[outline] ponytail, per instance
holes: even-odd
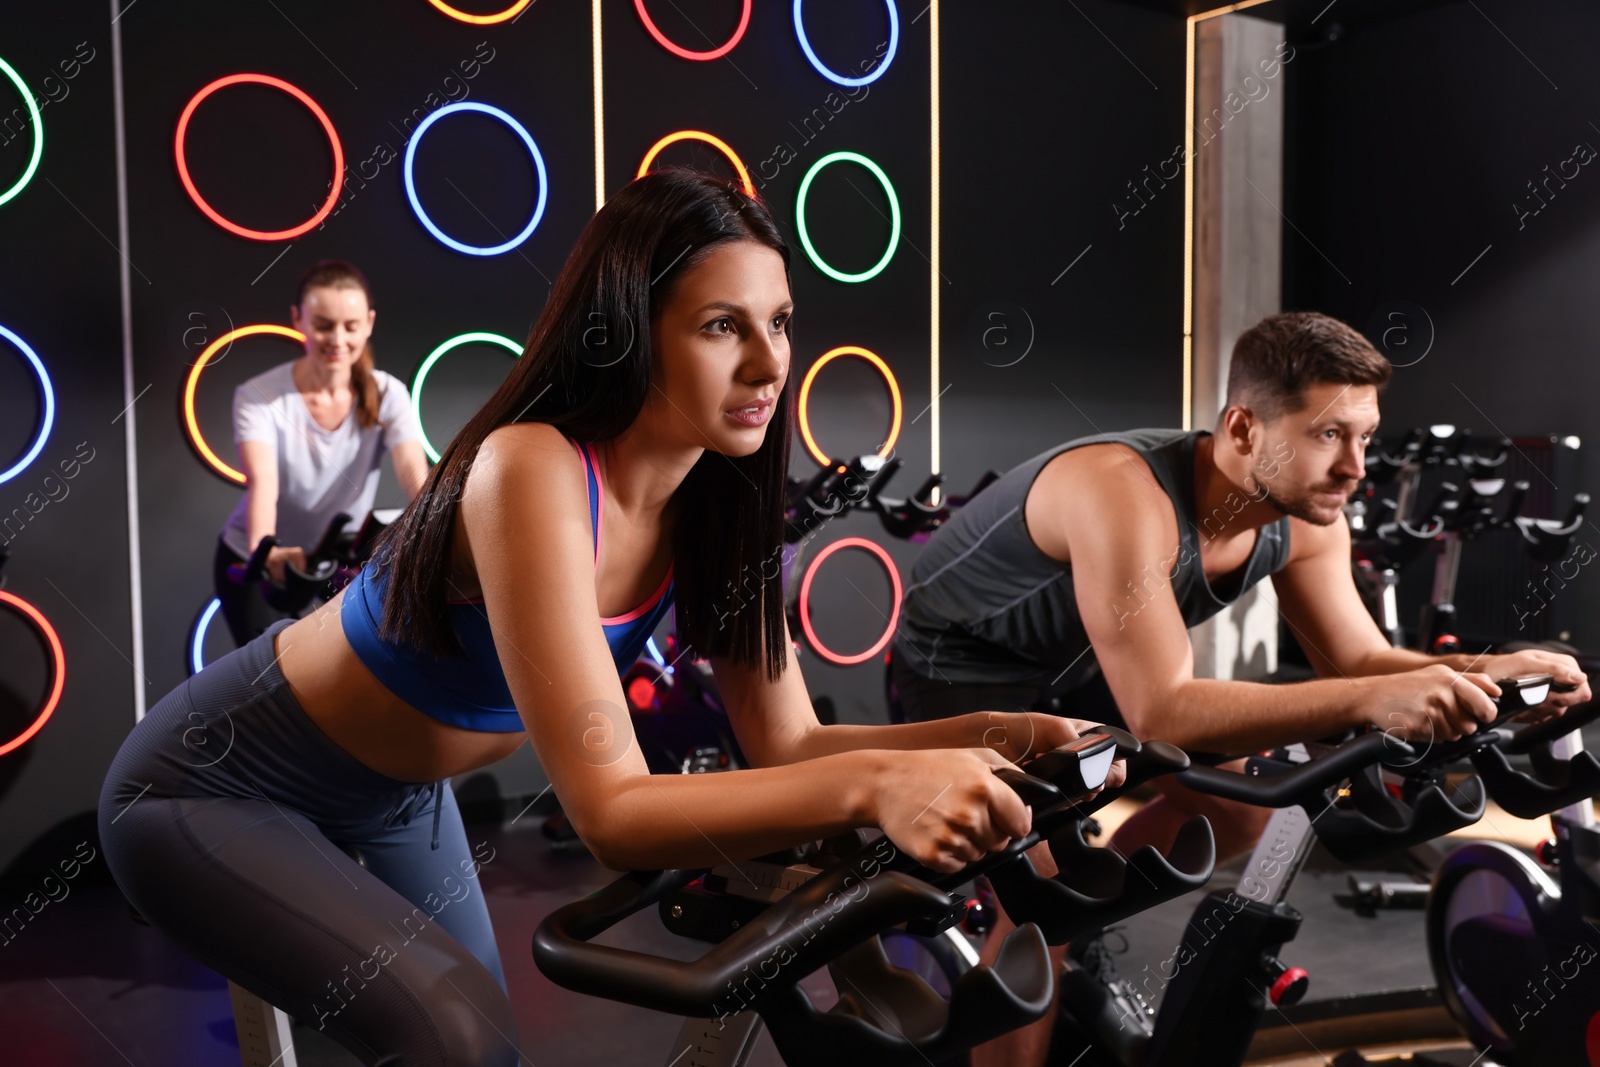
[[[361,429],[367,429],[379,424],[379,416],[381,408],[381,395],[375,374],[375,362],[370,342],[351,368],[351,387],[355,400],[355,410]]]

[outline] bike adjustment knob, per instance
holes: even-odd
[[[1535,848],[1535,857],[1540,864],[1548,868],[1556,868],[1559,863],[1559,856],[1556,848],[1557,842],[1555,838],[1549,838],[1539,841]]]
[[[1268,996],[1273,1005],[1280,1008],[1293,1006],[1303,998],[1309,987],[1309,973],[1300,967],[1289,967],[1275,957],[1263,954],[1262,964],[1270,983]]]

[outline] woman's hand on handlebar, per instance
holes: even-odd
[[[1424,743],[1452,741],[1477,732],[1481,725],[1495,721],[1498,711],[1491,698],[1500,696],[1500,690],[1488,673],[1459,671],[1440,663],[1410,671],[1361,679],[1369,688],[1369,720],[1373,726],[1406,741]]]
[[[874,782],[874,820],[898,847],[922,865],[941,872],[953,872],[1027,834],[1031,828],[1031,812],[1014,791],[992,772],[999,761],[987,750],[946,749],[886,752],[884,768]]]
[[[1003,712],[980,712],[983,729],[982,743],[985,749],[1012,763],[1018,763],[1051,751],[1097,730],[1102,724],[1040,712],[1007,713]],[[1119,760],[1112,764],[1102,788],[1116,788],[1124,782],[1126,775],[1125,761]],[[1099,794],[1098,788],[1090,796]]]
[[[271,549],[265,561],[265,567],[272,581],[279,585],[285,584],[285,564],[292,564],[301,571],[306,571],[306,558],[304,549],[300,547],[290,547],[278,546]]]

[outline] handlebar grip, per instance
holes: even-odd
[[[1124,747],[1109,733],[1098,731],[1086,734],[1052,751],[1041,754],[1022,765],[1029,777],[1044,779],[1067,798],[1078,797],[1102,787],[1111,766]],[[1036,816],[1043,813],[1039,806],[1034,805]]]
[[[1067,796],[1058,788],[1050,782],[1037,778],[1014,767],[996,767],[993,773],[1015,791],[1023,802],[1038,811],[1053,810],[1066,802]]]
[[[249,584],[260,580],[266,570],[266,561],[272,549],[278,547],[279,542],[275,536],[267,535],[262,538],[244,565],[238,580],[243,584]],[[233,570],[230,565],[228,577],[233,578]]]
[[[1364,766],[1401,760],[1416,760],[1417,754],[1408,744],[1384,733],[1372,732],[1341,746],[1327,754],[1288,771],[1265,778],[1254,777],[1204,766],[1194,766],[1178,774],[1179,781],[1197,791],[1258,806],[1277,808],[1299,805],[1320,808],[1319,795],[1326,789],[1340,782]]]
[[[1592,700],[1586,704],[1570,709],[1559,717],[1540,723],[1528,726],[1516,733],[1503,747],[1504,751],[1513,754],[1527,753],[1536,747],[1564,736],[1600,718],[1600,700]]]
[[[671,1014],[706,1017],[721,1014],[718,1003],[735,981],[782,956],[787,982],[770,981],[741,1007],[760,1007],[764,1000],[869,936],[901,922],[944,917],[953,905],[950,896],[903,873],[880,870],[882,862],[870,854],[821,873],[754,918],[695,961],[683,961],[589,943],[591,938],[690,883],[701,871],[634,872],[546,917],[533,934],[533,958],[545,975],[565,988]]]

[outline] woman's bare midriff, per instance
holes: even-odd
[[[284,679],[309,718],[338,746],[367,767],[394,779],[418,783],[435,781],[491,764],[511,754],[526,740],[526,732],[492,733],[462,729],[429,717],[403,701],[383,686],[357,657],[343,634],[340,616],[343,593],[274,636],[274,652]]]

